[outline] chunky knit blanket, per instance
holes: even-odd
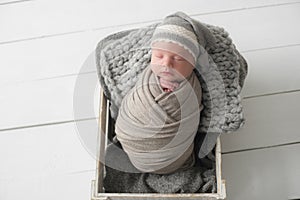
[[[235,131],[243,125],[244,119],[242,109],[240,93],[247,73],[247,64],[242,55],[238,52],[229,35],[224,29],[219,27],[201,23],[204,26],[209,30],[209,34],[215,38],[215,44],[203,49],[197,64],[195,72],[201,84],[203,93],[202,98],[202,102],[204,108],[201,114],[198,132],[202,134],[206,134],[201,149],[199,149],[199,157],[203,157],[209,153],[215,145],[216,139],[220,134]],[[150,41],[155,28],[157,24],[152,25],[137,29],[134,29],[116,33],[105,38],[98,43],[96,51],[96,62],[99,79],[105,94],[111,102],[110,110],[112,118],[116,119],[121,102],[130,89],[133,88],[141,73],[150,63],[151,54]],[[200,23],[195,21],[192,23]]]
[[[215,39],[215,44],[207,46],[203,49],[197,64],[195,72],[200,82],[202,89],[202,103],[204,107],[201,113],[200,121],[197,134],[195,140],[195,150],[198,154],[198,164],[191,168],[171,174],[163,175],[148,173],[129,173],[125,171],[110,167],[112,163],[106,166],[106,174],[104,182],[106,192],[120,192],[149,193],[153,192],[166,193],[171,193],[216,192],[215,172],[214,159],[210,159],[217,137],[222,133],[227,133],[236,130],[242,126],[244,122],[240,94],[247,72],[247,64],[244,58],[240,55],[228,34],[223,28],[202,23],[193,20],[192,23],[198,23],[210,30],[204,34],[209,34]],[[116,33],[105,38],[98,43],[96,51],[96,62],[99,79],[102,87],[111,104],[110,109],[110,113],[113,119],[117,118],[119,108],[124,97],[132,87],[133,88],[143,70],[149,65],[151,56],[150,40],[157,24],[152,25],[141,28]],[[125,153],[121,154],[115,153],[108,148],[107,161],[116,162],[114,166],[120,166],[120,160],[124,160],[122,167],[126,166],[130,169],[134,168]],[[109,137],[112,138],[113,132],[112,130]]]
[[[180,168],[185,167],[186,161],[193,156],[194,139],[197,132],[200,116],[200,112],[203,106],[201,104],[201,87],[198,79],[194,72],[189,76],[187,80],[183,80],[175,91],[171,92],[164,92],[159,83],[158,77],[154,74],[149,66],[144,71],[134,87],[124,98],[120,107],[115,130],[117,137],[121,144],[124,150],[128,155],[133,165],[142,172],[150,172],[164,174],[173,172]]]

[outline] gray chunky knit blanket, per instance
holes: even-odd
[[[195,72],[201,84],[202,90],[202,103],[204,107],[201,113],[200,121],[197,134],[195,140],[195,150],[198,154],[198,162],[208,161],[211,165],[210,167],[201,168],[203,163],[194,168],[168,175],[161,175],[145,173],[127,173],[107,166],[104,184],[107,192],[157,192],[166,193],[187,192],[191,193],[196,192],[215,192],[216,189],[214,169],[214,159],[206,159],[211,153],[217,138],[222,133],[226,133],[237,130],[244,124],[240,93],[247,73],[247,64],[243,56],[239,53],[228,34],[223,28],[202,23],[195,21],[190,22],[199,24],[209,30],[204,34],[209,34],[214,38],[215,44],[204,47],[196,65]],[[96,51],[96,62],[98,75],[102,87],[111,104],[110,109],[110,113],[113,119],[116,119],[121,102],[123,98],[136,83],[142,71],[149,65],[151,56],[150,40],[157,24],[152,25],[141,28],[116,33],[105,38],[98,43]],[[108,154],[107,160],[116,160],[115,156],[110,159]],[[126,155],[120,156],[120,159],[126,159]],[[111,132],[110,139],[115,133]]]
[[[222,133],[226,133],[237,130],[244,124],[240,93],[247,73],[247,64],[243,56],[239,53],[228,34],[223,28],[194,21],[190,23],[197,23],[209,30],[209,34],[215,39],[214,45],[210,45],[205,49],[203,49],[196,67],[195,72],[200,81],[203,91],[202,102],[204,108],[201,114],[198,132],[202,134],[206,134],[201,148],[198,153],[198,157],[203,157],[211,151],[215,144],[217,137]],[[98,75],[100,82],[105,94],[111,102],[110,110],[112,118],[116,119],[122,99],[135,84],[141,73],[150,63],[151,54],[150,41],[154,30],[157,24],[153,24],[142,28],[129,30],[116,33],[105,38],[98,43],[96,50],[96,62]]]

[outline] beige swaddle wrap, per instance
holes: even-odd
[[[141,75],[134,88],[130,90],[123,100],[120,108],[115,130],[118,139],[133,165],[142,172],[165,173],[170,173],[184,166],[193,157],[194,138],[197,132],[200,117],[200,113],[203,108],[201,102],[202,92],[200,84],[194,72],[185,80],[181,82],[176,90],[170,93],[164,92],[159,83],[158,77],[153,73],[150,67],[147,67]]]

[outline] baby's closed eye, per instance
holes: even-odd
[[[174,59],[174,60],[179,61],[185,61],[185,59],[179,56],[175,56]]]
[[[154,56],[157,58],[163,58],[163,54],[161,53],[154,53]]]

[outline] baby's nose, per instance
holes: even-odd
[[[172,67],[173,63],[172,59],[168,57],[164,57],[163,61],[163,65],[168,67]]]

